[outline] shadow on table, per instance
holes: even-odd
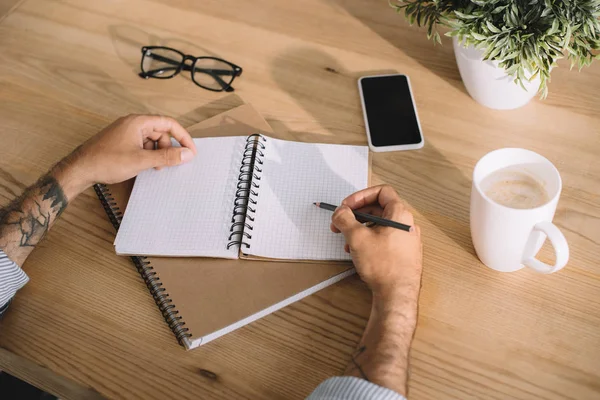
[[[374,32],[417,62],[462,92],[467,93],[462,83],[455,59],[451,41],[449,38],[445,38],[441,31],[443,45],[435,44],[426,37],[426,29],[409,25],[404,16],[404,11],[398,14],[386,1],[370,0],[368,7],[365,0],[328,0],[343,9]]]
[[[282,90],[291,96],[321,127],[326,129],[332,135],[293,131],[282,121],[269,121],[276,131],[288,131],[294,137],[304,141],[335,142],[340,143],[342,134],[344,143],[365,144],[366,140],[363,126],[358,130],[339,119],[340,113],[347,114],[349,118],[360,115],[358,124],[363,125],[361,108],[356,81],[360,76],[381,73],[392,73],[396,71],[364,71],[354,72],[346,70],[331,56],[323,51],[301,47],[288,49],[273,60],[271,67],[272,77]],[[402,197],[448,237],[468,253],[475,254],[470,240],[469,221],[469,201],[471,182],[442,152],[428,141],[423,149],[417,151],[378,153],[373,153],[373,160],[384,180],[399,189]],[[336,124],[345,124],[346,128],[342,131]]]
[[[132,71],[137,75],[140,71],[141,57],[141,47],[146,46],[163,46],[173,48],[187,54],[198,57],[205,56],[220,57],[220,55],[194,43],[177,38],[165,38],[154,35],[136,27],[129,25],[111,25],[108,29],[115,52],[122,61],[131,67]],[[185,71],[179,75],[191,81],[191,77],[190,73]]]
[[[212,56],[217,57],[221,56],[199,45],[177,38],[165,38],[154,35],[136,27],[129,25],[111,25],[108,29],[116,55],[121,59],[121,61],[130,67],[133,74],[137,75],[140,71],[141,55],[141,47],[146,46],[164,46],[176,49],[186,54],[190,54],[194,56]],[[203,105],[185,114],[175,117],[183,126],[188,126],[223,112],[244,104],[240,97],[234,94],[230,94]],[[191,74],[184,72],[177,76],[191,81]]]

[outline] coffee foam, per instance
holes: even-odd
[[[480,186],[485,195],[493,201],[499,204],[510,208],[521,209],[529,209],[538,207],[547,203],[550,199],[544,183],[532,175],[528,173],[525,167],[517,165],[501,169],[494,172],[487,176],[481,181]]]

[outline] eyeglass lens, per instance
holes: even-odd
[[[217,90],[221,90],[229,86],[235,77],[235,70],[231,65],[219,60],[210,58],[198,58],[194,64],[192,72],[192,79],[198,84],[206,88]]]
[[[175,75],[179,66],[183,60],[183,56],[177,52],[172,50],[160,48],[153,49],[146,49],[142,63],[142,71],[152,77],[159,78],[167,78]]]

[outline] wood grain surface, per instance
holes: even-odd
[[[188,125],[240,104],[242,98],[262,113],[277,132],[287,132],[292,139],[366,144],[356,82],[361,75],[396,71],[410,75],[426,141],[423,150],[373,155],[374,183],[389,182],[402,194],[424,232],[425,261],[419,320],[411,357],[410,398],[415,399],[599,399],[600,391],[600,62],[578,73],[563,62],[553,73],[549,97],[513,111],[492,111],[477,104],[464,92],[449,39],[437,47],[426,40],[424,31],[410,26],[382,0],[234,1],[230,0],[108,1],[61,0],[57,1],[25,0],[0,21],[0,204],[6,204],[53,164],[116,117],[130,113],[159,113],[171,115]],[[126,258],[116,257],[112,243],[115,233],[91,189],[76,199],[23,267],[32,280],[17,295],[11,310],[0,324],[0,368],[65,398],[200,398],[297,399],[307,395],[321,380],[342,372],[364,328],[370,308],[370,293],[356,277],[346,280],[189,353],[178,346],[137,272]],[[472,169],[479,158],[495,148],[525,147],[547,156],[560,170],[565,187],[554,219],[570,243],[570,264],[558,273],[546,277],[526,270],[504,275],[485,268],[476,258],[470,239],[468,213]],[[137,77],[141,45],[167,45],[193,55],[217,55],[244,67],[233,95],[208,92],[195,86],[185,74],[170,80],[144,80]],[[551,259],[552,251],[544,247],[541,258]]]

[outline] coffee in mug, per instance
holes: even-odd
[[[539,181],[536,177],[525,171],[529,170],[528,165],[515,165],[500,169],[491,173],[481,181],[481,187],[486,196],[495,202],[506,207],[520,209],[529,209],[539,207],[547,203],[550,199],[543,182]]]
[[[562,187],[562,182],[558,171],[551,162],[542,156],[529,150],[514,148],[507,148],[493,151],[482,158],[474,168],[471,198],[470,221],[472,241],[479,259],[487,266],[498,271],[509,272],[518,270],[526,266],[542,273],[556,272],[565,266],[569,257],[569,249],[565,238],[561,232],[552,222]],[[556,254],[555,265],[548,265],[535,257],[547,237],[552,244]]]

